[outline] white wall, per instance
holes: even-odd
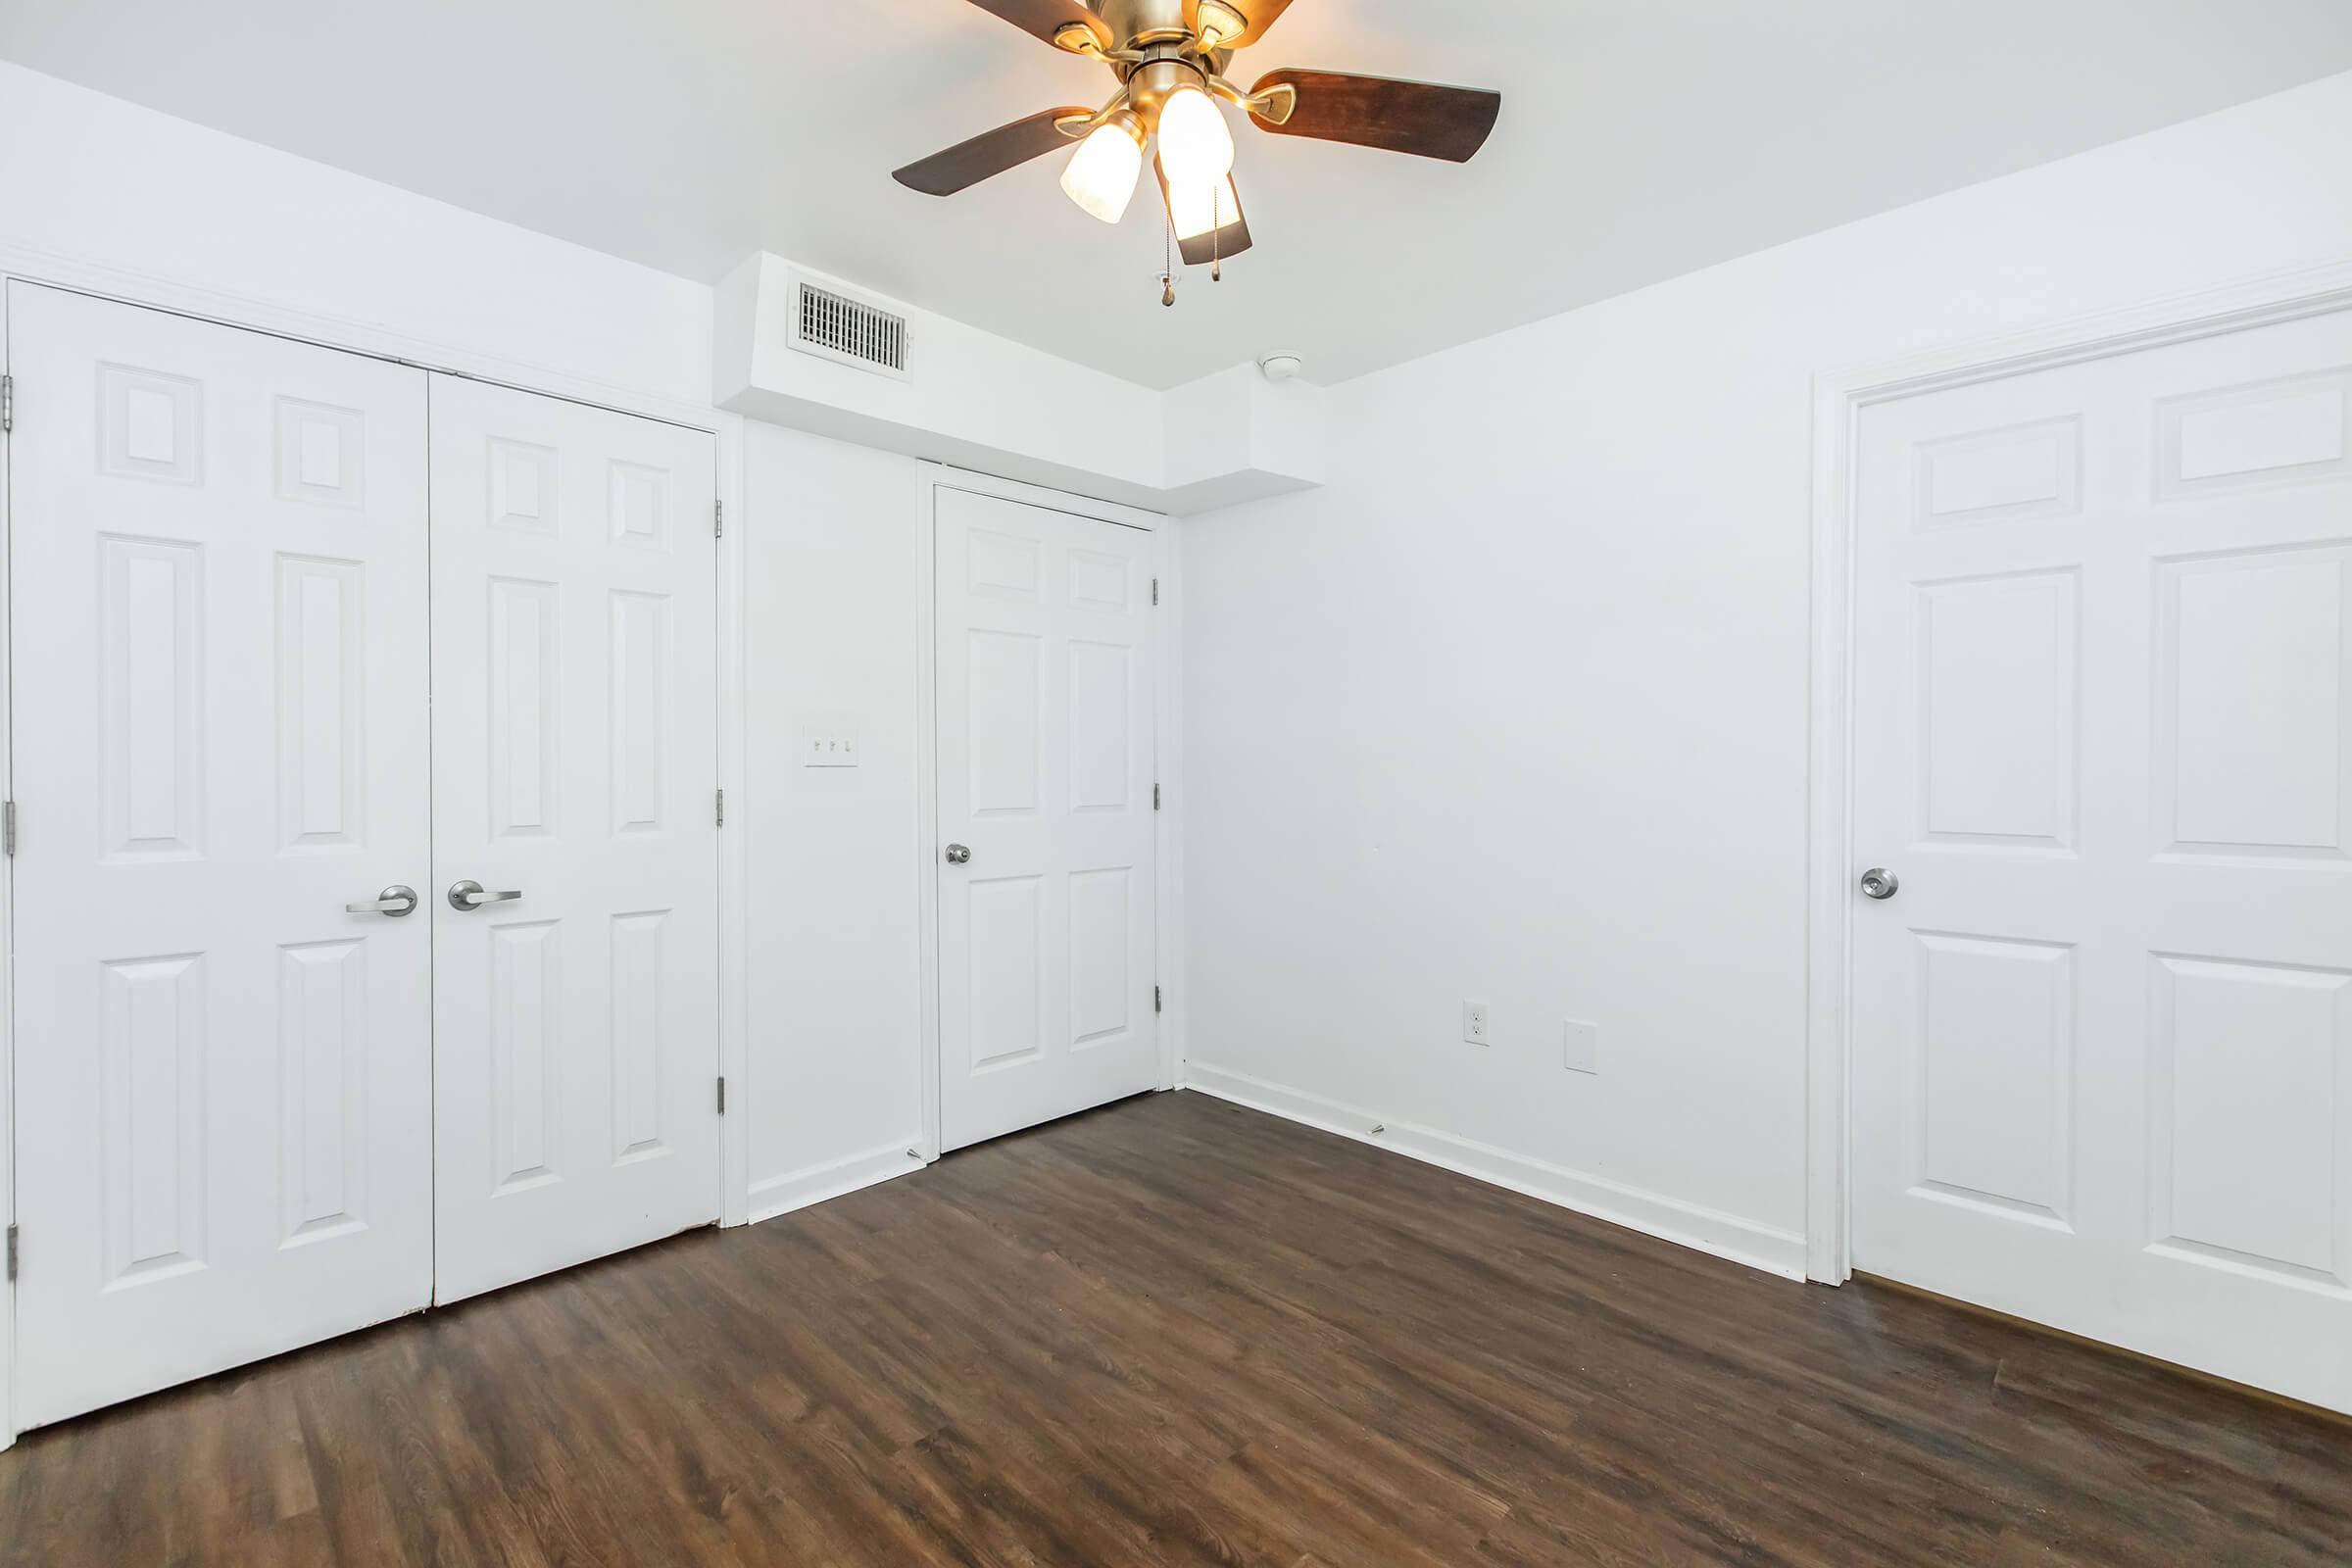
[[[1816,372],[2352,254],[2352,74],[1939,199],[1331,389],[1331,485],[1192,519],[1187,538],[1188,918],[1192,1080],[1356,1130],[1384,1120],[1385,1140],[1791,1271],[1802,1264],[1810,380]],[[1561,1025],[1573,1016],[1601,1024],[1599,1076],[1563,1070]],[[1493,1003],[1494,1047],[1460,1043],[1463,1000]]]
[[[707,286],[562,242],[0,62],[0,243],[30,273],[43,256],[122,270],[126,294],[172,305],[181,289],[211,290],[268,311],[275,327],[283,312],[314,316],[319,336],[347,345],[371,328],[507,367],[709,406],[713,292]]]
[[[920,1143],[917,904],[916,810],[916,460],[757,423],[746,438],[747,688],[751,720],[743,825],[750,902],[752,1215],[759,1218],[888,1174],[920,1168],[906,1153]],[[855,732],[862,758],[855,769],[803,766],[802,742],[811,732]]]

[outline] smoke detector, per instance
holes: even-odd
[[[1279,383],[1295,379],[1302,373],[1304,367],[1303,356],[1294,352],[1277,352],[1265,356],[1257,362],[1259,369],[1267,380]]]

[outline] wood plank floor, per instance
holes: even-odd
[[[2352,1561],[2352,1429],[2112,1355],[1869,1285],[1833,1292],[1779,1281],[1396,1157],[1189,1094],[1138,1100],[955,1156],[929,1171],[747,1231],[706,1232],[32,1435],[0,1458],[0,1562],[11,1564],[499,1564],[1090,1565],[1241,1563],[1324,1568],[1486,1564],[2345,1564]]]

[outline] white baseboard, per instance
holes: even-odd
[[[889,1145],[754,1183],[749,1191],[748,1221],[755,1224],[925,1168],[925,1162],[909,1153],[918,1141],[911,1135]]]
[[[1793,1280],[1805,1279],[1806,1250],[1803,1236],[1435,1130],[1381,1115],[1194,1059],[1185,1063],[1184,1087],[1438,1166],[1647,1235]]]

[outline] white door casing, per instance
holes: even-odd
[[[449,1301],[716,1220],[720,1214],[718,1111],[714,449],[709,433],[453,377],[432,377],[434,855],[437,1300]],[[447,895],[464,880],[522,898],[460,911]]]
[[[1853,853],[1901,876],[1897,897],[1853,911],[1854,1266],[2340,1410],[2352,1407],[2352,318],[2340,312],[1870,406],[1857,427]]]
[[[1157,1086],[1159,1070],[1154,1004],[1157,876],[1154,808],[1155,658],[1150,532],[997,496],[942,486],[936,493],[937,860],[942,1148],[949,1151]],[[968,863],[949,859],[950,845],[969,849]]]
[[[345,911],[396,883],[428,893],[423,373],[410,368],[15,281],[8,285],[18,431],[12,478],[15,779],[22,830],[15,870],[18,1195],[26,1264],[20,1284],[18,1426],[30,1427],[424,1306],[431,1281],[429,919]]]

